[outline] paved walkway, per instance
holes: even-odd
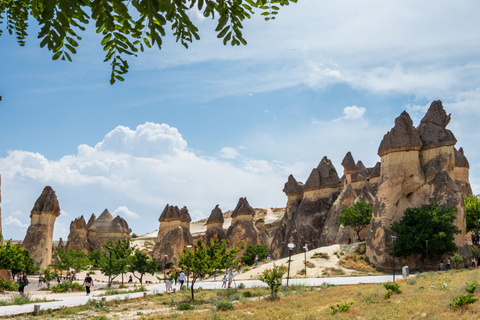
[[[58,301],[44,302],[22,305],[0,306],[0,316],[16,315],[20,314],[33,313],[35,304],[40,305],[40,310],[45,310],[50,309],[54,310],[63,307],[72,307],[86,304],[89,299],[94,299],[98,300],[104,298],[108,301],[119,299],[143,297],[143,292],[115,295],[103,297],[98,297],[105,291],[95,291],[95,287],[91,296],[87,296],[83,293],[50,294],[42,295],[48,299],[58,299]],[[346,277],[322,278],[290,279],[288,284],[293,285],[320,286],[324,283],[339,285],[349,285],[365,283],[383,283],[392,281],[392,275],[382,275],[380,276],[368,276]],[[221,289],[222,281],[196,281],[195,288],[201,287],[204,289]],[[266,287],[266,284],[258,280],[239,280],[234,283],[238,286],[241,282],[247,287],[255,287],[257,286]],[[154,294],[158,292],[165,292],[165,284],[154,284],[147,287],[148,291],[147,294]],[[396,275],[395,279],[401,279],[402,275]],[[283,285],[286,285],[287,280],[283,279]],[[175,287],[179,290],[179,284]]]

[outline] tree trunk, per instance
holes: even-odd
[[[194,283],[196,282],[196,278],[193,278],[192,281],[191,285],[191,289],[192,301],[194,300]]]

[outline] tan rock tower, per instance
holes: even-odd
[[[90,254],[90,246],[88,240],[88,234],[87,225],[83,216],[80,217],[71,222],[70,227],[70,231],[67,242],[68,249],[82,251],[86,254]]]
[[[206,223],[206,231],[205,240],[207,245],[209,244],[211,239],[216,235],[219,240],[226,239],[226,234],[223,228],[224,220],[223,214],[218,204],[212,211]]]
[[[88,229],[88,242],[90,245],[90,250],[104,250],[102,245],[111,240],[115,241],[123,239],[128,238],[131,232],[131,230],[125,220],[118,215],[115,219],[106,208],[99,217],[92,222],[92,218],[90,219]]]
[[[4,243],[3,242],[2,223],[1,225],[1,199],[2,201],[1,194],[1,175],[0,177],[0,244]]]
[[[59,204],[54,190],[50,186],[46,186],[41,195],[37,200],[31,212],[31,223],[28,229],[23,243],[23,247],[28,250],[29,250],[36,266],[42,269],[51,264],[53,247],[53,238],[54,224],[56,219],[60,214]]]
[[[153,250],[153,258],[159,261],[162,265],[165,261],[175,263],[173,264],[178,264],[179,260],[179,256],[182,251],[185,244],[193,244],[193,239],[189,229],[191,218],[186,207],[183,207],[181,211],[177,206],[171,206],[167,204],[159,218],[160,225],[155,246]]]

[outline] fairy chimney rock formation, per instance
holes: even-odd
[[[454,171],[455,177],[455,182],[460,189],[462,193],[463,198],[468,195],[472,195],[472,190],[469,181],[469,163],[467,159],[464,154],[463,148],[459,148],[458,152],[454,147],[455,159],[455,167]]]
[[[253,217],[255,216],[255,210],[251,207],[246,198],[243,197],[239,199],[236,207],[231,216],[232,220],[231,225],[227,231],[226,237],[229,241],[229,246],[233,247],[235,243],[240,243],[244,240],[246,245],[250,244],[255,245],[260,244],[265,245],[269,245],[269,240],[264,237],[260,231],[256,227],[253,221]]]
[[[380,145],[378,153],[381,158],[381,174],[371,221],[367,234],[367,255],[372,263],[381,268],[391,267],[392,261],[390,254],[392,244],[390,226],[393,221],[400,221],[406,208],[437,204],[445,208],[455,207],[457,210],[455,223],[462,233],[455,236],[455,242],[461,254],[467,257],[470,253],[464,242],[465,228],[465,214],[463,204],[462,192],[456,183],[456,156],[454,148],[456,140],[453,134],[446,127],[450,120],[450,115],[447,115],[440,101],[434,101],[416,129],[409,116],[405,111],[396,119],[394,128],[385,135]],[[413,270],[416,266],[415,257],[409,257],[402,260],[398,265],[408,264]],[[464,177],[459,177],[464,181],[469,181]],[[465,189],[471,186],[466,182]]]
[[[70,232],[67,241],[67,245],[69,249],[78,251],[82,251],[86,254],[91,254],[90,247],[88,240],[88,232],[87,225],[83,216],[77,218],[71,222],[70,227]],[[95,221],[93,213],[91,219],[91,225]]]
[[[123,239],[128,238],[131,232],[131,230],[128,226],[127,222],[122,218],[118,216],[114,219],[113,217],[106,208],[98,218],[94,220],[89,228],[87,223],[88,236],[88,240],[90,247],[90,251],[99,250],[103,250],[102,245],[111,240],[115,241]]]
[[[61,250],[64,251],[65,249],[65,245],[62,238],[60,236],[60,238],[57,245],[57,250]]]
[[[219,240],[225,239],[226,236],[225,231],[223,228],[224,220],[223,214],[218,204],[217,204],[215,208],[211,211],[211,215],[209,217],[206,223],[206,233],[205,237],[206,239],[206,243],[208,244],[212,238],[213,238],[216,234]]]
[[[178,265],[179,259],[179,255],[182,251],[185,244],[193,244],[193,239],[189,229],[189,224],[191,220],[190,216],[186,207],[181,210],[176,206],[171,206],[167,204],[159,218],[160,225],[155,245],[153,251],[153,258],[159,261],[164,261],[165,257],[167,261]]]
[[[91,227],[95,221],[96,219],[96,217],[94,213],[92,213],[91,217],[90,217],[88,222],[86,226],[87,226],[87,229],[91,228]]]
[[[53,238],[54,224],[56,219],[60,214],[60,207],[54,190],[50,186],[46,186],[40,196],[35,203],[30,216],[31,222],[26,234],[23,244],[24,249],[29,250],[36,266],[42,269],[46,268],[52,262],[53,244]]]

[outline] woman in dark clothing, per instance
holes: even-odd
[[[20,295],[24,296],[24,289],[27,284],[28,279],[27,281],[26,271],[24,270],[22,270],[21,273],[20,278],[18,282],[19,287],[19,291]]]
[[[93,285],[94,286],[93,280],[90,276],[89,273],[87,273],[83,283],[86,287],[86,294],[88,297],[90,293],[90,289]]]

